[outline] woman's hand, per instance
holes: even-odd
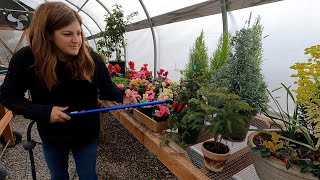
[[[133,92],[129,89],[126,89],[125,91],[125,95],[123,97],[123,104],[132,104],[137,103],[137,101],[135,97]]]
[[[68,107],[62,107],[54,106],[52,109],[50,117],[50,123],[61,122],[65,122],[66,120],[70,120],[71,118],[71,117],[67,115],[64,111],[68,109]]]

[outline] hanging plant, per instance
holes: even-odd
[[[97,43],[97,49],[99,54],[107,60],[111,58],[112,57],[112,53],[115,52],[116,54],[115,60],[117,61],[121,61],[121,57],[123,56],[123,48],[125,47],[126,43],[124,36],[127,27],[130,22],[131,19],[139,13],[137,12],[130,13],[125,19],[123,10],[121,5],[115,4],[111,14],[105,15],[105,19],[106,25],[105,30],[100,33],[102,39],[100,39]]]

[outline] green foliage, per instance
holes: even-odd
[[[124,86],[124,87],[128,87],[129,81],[129,80],[130,79],[119,76],[115,76],[111,78],[113,79],[112,80],[116,85],[121,84],[125,85]]]
[[[262,27],[260,24],[260,18],[257,19],[253,27],[243,28],[239,31],[237,31],[235,36],[231,38],[232,53],[231,57],[222,68],[220,68],[216,74],[212,77],[211,81],[221,87],[226,87],[230,90],[238,95],[244,100],[248,102],[250,106],[254,108],[254,114],[258,112],[263,108],[267,108],[264,106],[258,106],[265,103],[269,102],[266,90],[267,85],[261,72],[262,50]]]
[[[202,31],[200,35],[196,40],[194,45],[193,46],[190,50],[189,59],[187,66],[185,70],[185,75],[184,73],[185,78],[190,79],[191,79],[195,77],[199,77],[205,75],[205,77],[208,73],[208,64],[209,60],[207,51],[207,47],[204,40],[204,32]],[[195,74],[194,72],[196,71],[197,73]]]
[[[216,88],[213,84],[208,84],[200,88],[197,92],[196,98],[192,98],[189,104],[190,110],[192,114],[199,113],[203,115],[210,123],[210,125],[205,126],[206,130],[213,133],[217,135],[222,135],[222,137],[228,136],[235,132],[247,130],[246,125],[252,115],[253,110],[246,101],[241,100],[239,96],[231,92],[225,87],[220,87]]]
[[[298,165],[301,169],[300,173],[309,173],[309,172],[314,174],[316,177],[320,178],[320,163],[319,159],[309,158],[304,158],[306,159],[301,159],[297,160],[297,163]]]
[[[320,154],[319,147],[317,147],[317,143],[316,139],[312,137],[313,130],[309,127],[303,118],[303,116],[299,116],[298,113],[302,107],[296,102],[294,97],[289,87],[282,84],[282,88],[284,88],[287,94],[286,107],[281,107],[278,101],[272,94],[270,91],[267,91],[277,108],[275,111],[269,104],[268,106],[272,111],[272,113],[266,110],[261,111],[264,115],[272,120],[272,126],[281,130],[278,133],[259,129],[253,129],[254,131],[258,131],[267,134],[272,135],[272,141],[266,138],[257,138],[258,142],[257,147],[251,149],[256,153],[262,156],[267,156],[271,155],[285,162],[286,169],[290,168],[292,164],[298,165],[301,169],[301,173],[305,173],[309,172],[314,174],[314,176],[320,178]],[[289,100],[293,101],[295,105],[294,109],[293,114],[290,114],[289,109]],[[275,90],[282,89],[279,88]]]
[[[98,53],[102,56],[106,56],[111,59],[113,51],[114,52],[116,52],[116,60],[120,62],[122,54],[122,49],[125,47],[126,43],[124,36],[127,27],[130,22],[131,19],[139,13],[135,12],[134,12],[128,15],[125,20],[123,9],[122,11],[122,5],[115,4],[114,6],[113,4],[114,9],[112,9],[112,13],[110,14],[105,15],[105,19],[106,25],[105,30],[99,34],[103,37],[97,43],[97,47]]]
[[[313,141],[311,133],[307,126],[305,124],[307,123],[300,123],[304,120],[299,116],[298,115],[299,107],[296,103],[295,99],[290,89],[290,87],[288,87],[283,84],[282,83],[282,88],[284,88],[287,94],[286,99],[287,97],[286,102],[287,102],[286,107],[283,108],[278,101],[272,94],[268,89],[267,91],[268,93],[271,98],[274,102],[277,108],[277,110],[276,110],[266,103],[265,106],[268,106],[275,115],[271,115],[271,113],[267,110],[262,110],[262,113],[267,117],[273,122],[272,126],[279,128],[281,131],[281,138],[282,138],[289,141],[306,147],[314,150],[318,150],[317,149],[314,142]],[[296,132],[300,132],[304,135],[306,142],[302,142],[296,139]],[[289,102],[290,98],[295,105],[295,107],[292,115],[290,114],[289,109]]]
[[[200,35],[196,40],[192,48],[190,49],[189,60],[185,70],[181,71],[182,76],[179,83],[175,89],[175,95],[174,100],[182,103],[186,105],[190,99],[196,96],[196,93],[199,88],[208,81],[208,59],[207,48],[204,39],[204,35],[203,30]],[[204,118],[202,114],[192,114],[188,112],[190,108],[189,108],[179,113],[173,112],[169,115],[175,120],[168,124],[173,129],[178,129],[181,140],[189,134],[189,130],[200,130],[203,125]]]
[[[320,105],[319,107],[320,101],[320,88],[319,90],[320,83],[319,79],[320,75],[319,69],[320,57],[320,45],[316,45],[305,49],[305,54],[311,55],[307,62],[298,62],[289,68],[296,70],[298,72],[291,76],[298,78],[297,85],[298,83],[298,88],[295,92],[297,93],[297,103],[304,108],[302,112],[309,126],[311,126],[313,130],[315,138],[319,139],[316,146],[319,147],[320,145]]]
[[[209,74],[212,75],[216,73],[226,62],[229,58],[231,49],[230,42],[231,35],[228,33],[223,33],[220,38],[216,49],[213,55],[210,59],[210,69]]]
[[[284,89],[286,93],[286,104],[283,108],[278,101],[268,89],[267,92],[277,108],[275,109],[266,103],[264,105],[268,107],[271,111],[263,110],[262,113],[272,121],[272,126],[281,130],[277,135],[280,140],[272,145],[268,138],[256,138],[257,144],[256,142],[257,147],[251,149],[258,154],[264,156],[268,154],[284,161],[288,170],[293,163],[301,168],[301,173],[312,173],[315,177],[320,178],[320,147],[318,130],[319,128],[319,117],[315,114],[319,114],[319,84],[318,80],[319,74],[317,70],[319,65],[317,61],[320,57],[320,46],[314,46],[305,49],[305,54],[310,54],[311,58],[305,63],[296,63],[292,66],[290,68],[298,71],[298,73],[291,76],[298,78],[298,89],[293,92],[297,92],[297,101],[292,92],[291,87],[281,84],[283,86],[273,91]],[[256,131],[262,132],[264,134],[272,134],[272,138],[276,132],[273,132],[256,129]],[[293,112],[289,112],[289,101],[294,102],[294,108]],[[285,139],[284,147],[280,142]]]
[[[208,79],[208,57],[207,48],[204,39],[204,35],[203,30],[200,35],[196,40],[192,48],[190,49],[189,60],[185,70],[181,71],[182,76],[180,80],[179,86],[178,101],[187,104],[189,99],[190,99],[195,96],[196,92],[202,85],[202,84],[207,83]]]
[[[265,131],[266,134],[271,134],[271,139],[265,137],[265,134],[263,138],[256,138],[257,146],[251,149],[253,152],[263,157],[272,156],[283,161],[287,170],[294,164],[301,168],[300,173],[312,173],[315,177],[320,178],[320,152],[311,150],[310,148],[296,143],[296,140],[289,139],[284,137],[283,134],[269,131]],[[295,137],[299,137],[299,133],[297,133]]]
[[[275,132],[272,132],[271,134],[271,138],[270,142],[268,138],[267,140],[262,140],[262,142],[260,142],[259,146],[252,148],[253,152],[254,152],[262,156],[262,157],[266,157],[272,155],[273,153],[276,157],[280,157],[281,156],[279,155],[284,153],[285,145],[287,146],[288,144],[287,140],[286,142],[281,139],[280,140],[280,135]]]

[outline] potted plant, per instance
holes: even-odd
[[[207,84],[199,89],[197,92],[196,97],[191,99],[188,106],[190,106],[194,114],[198,113],[202,115],[207,122],[204,128],[206,131],[213,134],[214,140],[210,140],[206,141],[202,144],[202,151],[204,155],[204,159],[205,165],[208,169],[215,172],[219,172],[223,170],[224,165],[230,153],[230,150],[227,145],[223,144],[221,141],[223,137],[229,136],[234,133],[239,133],[238,129],[243,129],[247,128],[244,122],[252,115],[253,108],[249,104],[243,100],[241,100],[239,96],[231,92],[225,87],[216,87],[212,84]]]
[[[171,81],[167,76],[169,72],[161,69],[156,73],[158,74],[157,78],[152,78],[152,72],[148,70],[148,64],[143,64],[139,70],[136,70],[134,61],[129,61],[128,63],[129,67],[126,69],[128,70],[126,76],[130,80],[129,87],[133,92],[139,102],[145,102],[157,100],[173,100],[173,95],[172,88],[175,83]],[[160,132],[166,129],[168,129],[168,125],[167,121],[172,110],[171,105],[167,104],[161,104],[163,105],[149,106],[144,106],[133,110],[133,116],[139,121],[146,125],[147,127],[155,132]]]
[[[126,45],[126,41],[124,35],[126,31],[126,29],[132,18],[138,14],[137,12],[130,13],[125,19],[124,14],[121,5],[116,4],[114,5],[113,6],[112,13],[110,14],[105,15],[105,20],[104,20],[106,23],[105,30],[100,33],[102,38],[97,42],[97,49],[99,54],[106,60],[113,65],[118,64],[120,65],[121,69],[120,73],[125,74],[125,67],[126,63],[122,61],[123,53],[123,49]],[[110,61],[110,57],[111,59],[114,52],[115,53],[115,57],[114,61]]]
[[[153,119],[158,122],[167,121],[169,118],[170,113],[172,110],[172,106],[169,104],[165,104],[167,105],[158,105],[154,107]],[[163,92],[159,93],[159,94],[157,98],[159,100],[172,100],[173,98],[173,92],[169,87],[167,88],[162,88],[161,91]],[[166,86],[164,82],[164,84],[162,83],[165,87]]]
[[[292,115],[289,112],[288,103],[286,108],[281,107],[277,99],[273,97],[269,90],[268,92],[278,107],[277,111],[273,109],[273,114],[263,110],[263,114],[273,122],[270,124],[278,129],[272,129],[266,130],[258,129],[254,130],[255,132],[250,134],[248,138],[248,145],[251,149],[251,157],[258,175],[261,180],[272,179],[315,179],[315,176],[319,178],[320,172],[319,164],[320,166],[320,154],[319,147],[315,147],[316,141],[314,136],[312,135],[313,129],[306,125],[305,120],[297,114],[301,111],[300,106],[296,102],[289,87],[282,84],[287,93],[287,99],[289,96],[294,103],[295,101],[295,108]],[[314,173],[314,177],[311,173]]]
[[[156,94],[154,91],[155,87],[153,83],[152,82],[152,72],[148,70],[148,64],[143,64],[138,72],[137,69],[136,71],[134,61],[129,61],[128,63],[129,67],[126,76],[130,79],[129,88],[133,91],[136,96],[137,100],[140,102],[145,102],[154,100],[156,96]],[[146,106],[138,108],[142,113],[151,118],[152,118],[154,110],[154,106]]]
[[[129,83],[129,80],[128,79],[121,76],[115,76],[111,78],[114,83],[119,87],[123,88],[127,88]]]
[[[122,88],[124,88],[128,87],[129,81],[129,79],[124,77],[120,72],[119,74],[120,70],[120,67],[117,63],[116,65],[108,64],[107,68],[113,82],[118,86]]]
[[[244,141],[248,132],[253,116],[262,110],[266,108],[265,104],[269,101],[268,96],[266,90],[267,86],[265,82],[261,71],[262,55],[262,27],[260,23],[260,18],[258,17],[252,27],[245,27],[238,31],[236,33],[231,39],[231,53],[230,57],[220,69],[216,73],[212,75],[210,81],[218,86],[223,87],[227,87],[231,91],[238,95],[243,100],[249,103],[250,106],[254,108],[252,115],[246,120],[247,128],[242,133],[232,137],[229,137],[230,140],[239,141]]]
[[[175,83],[171,81],[168,77],[168,72],[161,68],[157,73],[158,76],[155,78],[152,77],[152,72],[148,70],[148,64],[143,64],[138,72],[135,68],[135,64],[133,61],[129,61],[129,65],[127,75],[128,78],[130,78],[129,88],[137,95],[136,97],[139,102],[144,102],[163,99],[168,100],[173,100],[173,94],[172,90],[171,90]],[[170,113],[168,110],[170,111],[169,107],[159,106],[146,106],[138,109],[149,117],[155,119],[162,119],[167,118]]]
[[[278,108],[277,111],[273,110],[274,116],[266,111],[264,113],[273,123],[279,130],[266,131],[261,129],[249,136],[248,141],[248,146],[252,148],[251,154],[254,166],[260,179],[267,179],[272,178],[270,171],[277,172],[273,178],[280,179],[313,179],[320,178],[320,160],[319,119],[320,115],[319,106],[320,99],[319,80],[318,72],[320,59],[320,45],[305,48],[305,54],[311,55],[307,62],[299,62],[294,64],[291,68],[298,71],[293,77],[297,77],[298,90],[295,90],[297,100],[295,99],[289,87],[282,84],[282,87],[286,90],[287,96],[287,107],[283,108],[272,94],[268,91]],[[288,100],[289,96],[296,106],[292,114],[289,113]]]
[[[208,70],[209,72],[208,63],[208,59],[207,48],[204,39],[204,35],[203,30],[199,37],[195,41],[194,45],[190,50],[188,63],[185,69],[181,71],[182,76],[179,82],[176,86],[174,92],[174,101],[180,102],[182,104],[187,105],[190,99],[196,96],[196,92],[201,86],[207,82],[208,78]],[[192,114],[192,112],[189,112],[190,108],[183,108],[183,111],[177,112],[173,111],[170,115],[170,119],[173,121],[169,121],[169,125],[172,130],[178,130],[178,135],[180,140],[187,144],[194,144],[197,139],[204,121],[204,118],[199,114]]]

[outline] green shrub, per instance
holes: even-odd
[[[188,63],[185,69],[181,71],[182,76],[178,85],[175,90],[175,95],[174,100],[184,104],[184,105],[188,104],[190,99],[196,96],[196,93],[199,88],[208,81],[208,61],[209,61],[206,44],[205,43],[203,30],[200,35],[196,40],[193,46],[190,50],[189,59]],[[204,118],[202,116],[198,116],[198,114],[190,114],[188,109],[185,108],[182,112],[177,113],[173,111],[170,115],[174,121],[169,122],[169,127],[175,130],[178,129],[180,138],[183,142],[187,136],[191,135],[195,131],[199,131],[203,125]]]
[[[260,112],[261,108],[266,108],[266,106],[259,106],[259,104],[265,104],[269,101],[266,89],[267,85],[261,72],[262,52],[262,31],[263,27],[260,23],[260,17],[258,17],[252,27],[245,27],[240,30],[236,32],[236,34],[231,40],[232,53],[230,58],[222,68],[220,68],[216,74],[211,77],[211,82],[216,84],[222,87],[226,87],[230,90],[238,95],[244,100],[248,102],[250,106],[254,108],[254,113]]]
[[[213,55],[210,59],[210,68],[209,73],[210,75],[214,75],[226,62],[229,58],[231,49],[230,42],[231,35],[228,33],[223,33],[220,38],[216,49]]]

